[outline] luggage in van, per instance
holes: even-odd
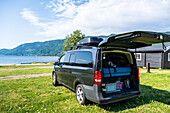
[[[114,68],[103,68],[103,77],[110,77],[123,76],[129,76],[131,73],[131,68],[129,67],[116,67]],[[114,71],[115,69],[116,71],[117,72]]]

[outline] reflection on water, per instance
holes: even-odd
[[[59,58],[56,56],[0,56],[0,65],[8,65],[17,64],[26,63],[41,62],[54,62]]]

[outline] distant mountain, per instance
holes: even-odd
[[[22,44],[16,47],[17,48],[9,49],[0,49],[0,55],[9,55],[26,56],[60,56],[61,51],[63,51],[63,50],[62,46],[63,48],[64,39],[62,40],[54,40],[42,42],[38,42],[28,43]],[[109,36],[100,35],[102,36],[88,36],[85,38],[91,37],[106,38]],[[112,35],[108,35],[111,36],[116,35],[114,34],[110,34]]]
[[[10,49],[0,49],[0,55],[4,55],[8,53],[9,50],[10,52]]]
[[[169,35],[170,35],[170,31],[166,31],[168,32],[162,32]]]
[[[64,40],[53,40],[49,41],[41,42],[28,43],[22,44],[17,47],[13,49],[0,49],[0,55],[10,55],[25,56],[59,56],[61,51],[62,51],[62,47],[64,42]]]

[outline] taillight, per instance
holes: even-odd
[[[95,71],[94,76],[94,84],[97,85],[101,85],[101,72],[97,71]]]
[[[137,68],[138,80],[139,78],[139,68]]]

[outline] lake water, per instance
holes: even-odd
[[[41,62],[54,62],[59,58],[56,56],[0,56],[0,65],[8,65],[17,64],[26,63]]]

